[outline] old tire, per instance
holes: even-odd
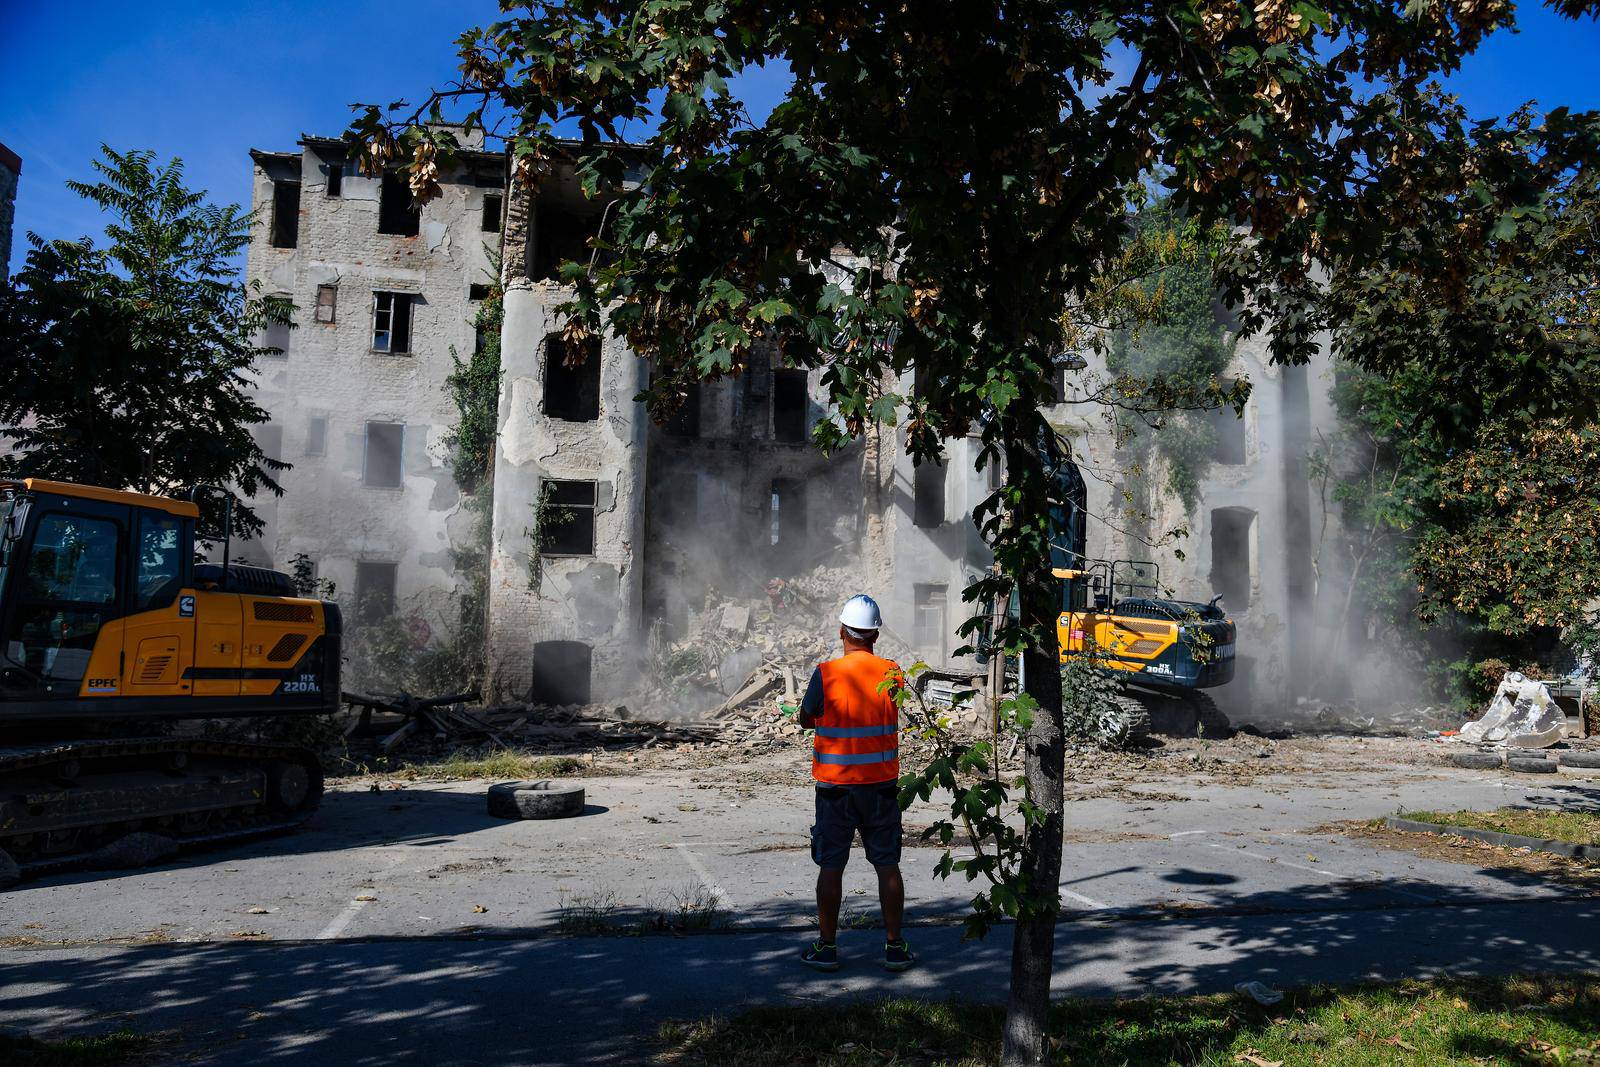
[[[1500,769],[1503,764],[1502,754],[1491,752],[1468,751],[1470,752],[1457,752],[1449,754],[1449,762],[1455,766],[1467,769]]]
[[[0,890],[7,889],[21,881],[21,871],[19,866],[13,858],[4,850],[0,848]]]
[[[1572,751],[1560,753],[1559,762],[1561,766],[1580,768],[1600,769],[1600,751]]]
[[[1507,770],[1523,773],[1555,773],[1557,769],[1557,763],[1553,760],[1542,757],[1510,756],[1507,760]]]
[[[569,817],[581,814],[585,805],[585,793],[582,785],[548,781],[515,781],[491,785],[487,794],[487,808],[490,815],[506,819],[537,820]]]

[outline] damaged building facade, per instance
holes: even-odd
[[[248,279],[295,303],[295,328],[275,332],[258,369],[259,400],[272,417],[258,437],[267,453],[294,465],[279,477],[285,495],[255,502],[267,529],[241,549],[248,560],[282,569],[303,555],[353,610],[352,625],[398,613],[425,637],[453,624],[452,602],[467,576],[456,572],[452,550],[471,538],[477,518],[454,481],[447,438],[458,416],[445,383],[455,364],[481,342],[472,323],[498,267],[504,300],[498,426],[490,494],[489,576],[485,601],[488,679],[494,698],[571,704],[622,698],[642,688],[654,657],[708,626],[741,625],[746,610],[779,612],[796,597],[838,600],[862,590],[880,599],[894,647],[956,670],[975,666],[956,659],[965,585],[990,559],[970,516],[997,473],[977,470],[975,440],[949,440],[943,464],[912,464],[900,430],[879,426],[842,453],[825,458],[810,443],[811,428],[828,413],[820,373],[784,366],[776,351],[757,352],[741,376],[697,387],[668,424],[654,425],[634,397],[649,384],[650,365],[613,336],[570,342],[556,309],[565,297],[557,264],[588,255],[583,242],[600,227],[603,206],[583,196],[574,175],[559,166],[531,198],[508,180],[505,155],[470,146],[429,204],[413,205],[402,181],[357,174],[337,141],[305,136],[295,152],[252,152],[258,226],[248,254]],[[1305,446],[1328,411],[1326,367],[1283,371],[1241,344],[1236,371],[1258,385],[1225,460],[1209,468],[1181,562],[1167,549],[1161,579],[1180,595],[1205,600],[1220,589],[1240,626],[1240,679],[1216,695],[1228,709],[1231,689],[1252,703],[1289,698],[1296,644],[1314,645],[1289,592],[1308,579],[1309,531],[1327,522],[1304,475]],[[1123,491],[1115,445],[1095,420],[1061,404],[1052,416],[1080,442],[1094,514],[1111,516]],[[1141,558],[1123,524],[1090,522],[1090,554]]]

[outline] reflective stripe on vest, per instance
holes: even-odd
[[[898,713],[893,686],[884,687],[886,677],[900,685],[903,680],[895,663],[860,650],[820,665],[824,704],[814,736],[813,773],[818,782],[837,785],[870,784],[896,780],[899,776],[898,755]]]

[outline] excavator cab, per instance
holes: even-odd
[[[198,508],[195,502],[37,479],[0,483],[0,873],[13,862],[26,874],[79,864],[101,847],[136,832],[171,842],[173,848],[289,828],[308,820],[319,804],[323,780],[317,754],[304,748],[147,730],[146,721],[320,714],[337,710],[340,698],[340,612],[336,604],[298,596],[288,576],[263,569],[196,562]]]

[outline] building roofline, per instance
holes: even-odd
[[[22,158],[4,144],[0,142],[0,166],[4,166],[15,174],[20,175],[22,170]]]
[[[300,153],[292,152],[274,152],[251,148],[249,152],[251,159],[259,165],[271,161],[288,161],[300,159]]]
[[[330,137],[303,133],[297,143],[309,147],[339,147],[348,150],[351,144],[341,137]],[[458,153],[461,157],[488,160],[503,161],[507,155],[507,150],[494,151],[479,149],[461,149]],[[557,146],[567,149],[576,149],[584,147],[585,142],[580,139],[557,138],[554,142]],[[611,147],[633,152],[643,151],[645,146],[637,143],[617,141],[607,143]]]

